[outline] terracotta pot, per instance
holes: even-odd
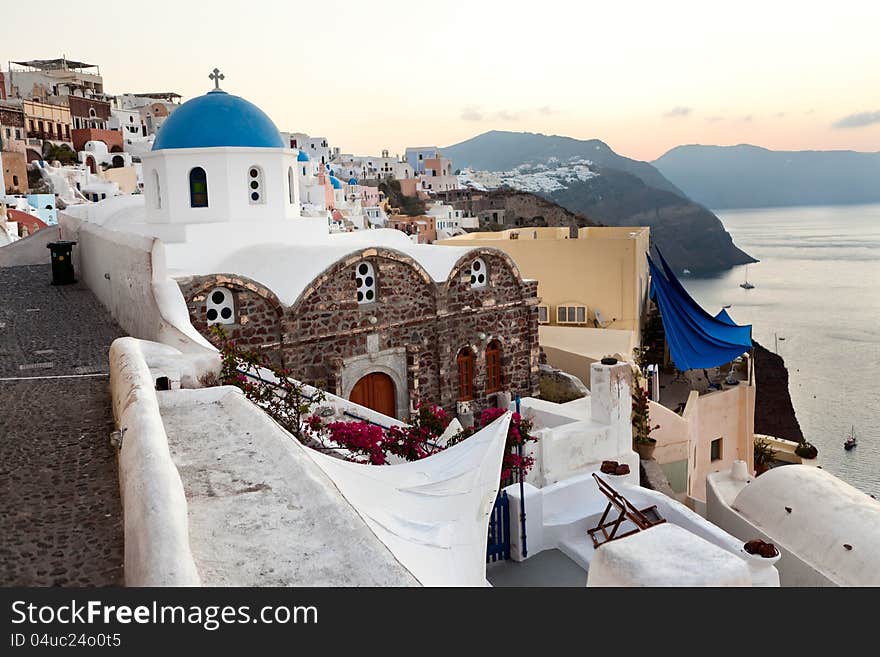
[[[634,443],[635,450],[639,455],[642,460],[648,460],[653,458],[654,451],[656,447],[656,440],[652,440],[648,443],[644,443],[638,442]]]

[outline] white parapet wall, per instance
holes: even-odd
[[[823,469],[806,465],[787,465],[771,469],[757,478],[732,470],[710,474],[707,480],[707,516],[710,521],[744,541],[759,539],[774,543],[782,556],[777,567],[784,586],[805,587],[828,586],[879,586],[880,579],[880,503]]]
[[[187,504],[181,480],[171,457],[154,387],[154,375],[147,363],[147,358],[156,353],[153,347],[163,350],[168,348],[162,345],[152,345],[133,338],[120,338],[113,342],[110,351],[110,378],[114,415],[123,441],[118,454],[119,475],[124,517],[124,570],[126,586],[200,586],[200,579],[190,549],[187,518]]]
[[[524,483],[527,549],[529,557],[549,549],[559,549],[584,569],[589,571],[595,550],[586,530],[596,525],[609,500],[598,489],[591,473],[577,476],[542,489]],[[743,541],[705,519],[679,502],[660,493],[639,486],[637,477],[598,474],[619,493],[640,509],[655,505],[661,517],[692,535],[696,543],[707,542],[743,560],[749,568],[751,586],[779,586],[779,573],[774,566],[761,567],[748,561],[741,551]],[[522,561],[521,498],[519,484],[505,488],[510,501],[511,557]],[[668,586],[680,585],[673,580],[659,585]]]
[[[631,398],[630,386],[632,378],[631,367],[627,362],[609,365],[594,362],[591,367],[593,386],[590,396],[562,404],[527,398],[521,401],[522,414],[533,421],[533,429],[539,440],[531,449],[536,463],[526,480],[538,488],[543,488],[578,475],[598,471],[603,460],[613,460],[630,465],[637,483],[639,459],[632,447]]]
[[[73,251],[76,274],[106,308],[125,332],[134,337],[165,344],[191,355],[191,366],[181,373],[182,387],[199,387],[198,379],[209,372],[218,373],[220,362],[217,350],[191,326],[186,305],[178,286],[167,274],[162,244],[153,238],[111,230],[61,212],[59,218],[64,238],[78,242]]]

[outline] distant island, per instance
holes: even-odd
[[[693,200],[713,209],[723,209],[809,205],[838,205],[880,203],[880,152],[873,153],[849,151],[776,151],[744,144],[735,146],[684,145],[672,149],[652,163],[655,167]]]
[[[755,262],[753,258],[735,246],[719,219],[710,211],[688,198],[687,194],[651,164],[621,156],[599,139],[579,140],[568,137],[493,130],[441,150],[459,166],[476,172],[469,184],[488,188],[507,187],[537,194],[593,221],[612,226],[651,226],[652,244],[659,248],[676,270],[688,269],[695,274],[723,271],[733,266]]]

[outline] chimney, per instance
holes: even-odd
[[[618,455],[632,451],[632,430],[631,419],[632,407],[631,388],[633,375],[630,364],[626,362],[619,362],[615,359],[601,359],[604,361],[591,364],[590,381],[590,389],[591,417],[594,422],[610,426],[610,436],[615,436]]]

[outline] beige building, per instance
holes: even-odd
[[[649,282],[646,254],[649,248],[649,227],[581,227],[575,234],[569,227],[525,227],[503,231],[472,233],[437,241],[438,244],[462,246],[490,246],[504,251],[514,259],[524,277],[538,280],[540,341],[551,364],[580,377],[589,385],[590,364],[604,356],[617,354],[628,359],[634,347],[639,344]]]

